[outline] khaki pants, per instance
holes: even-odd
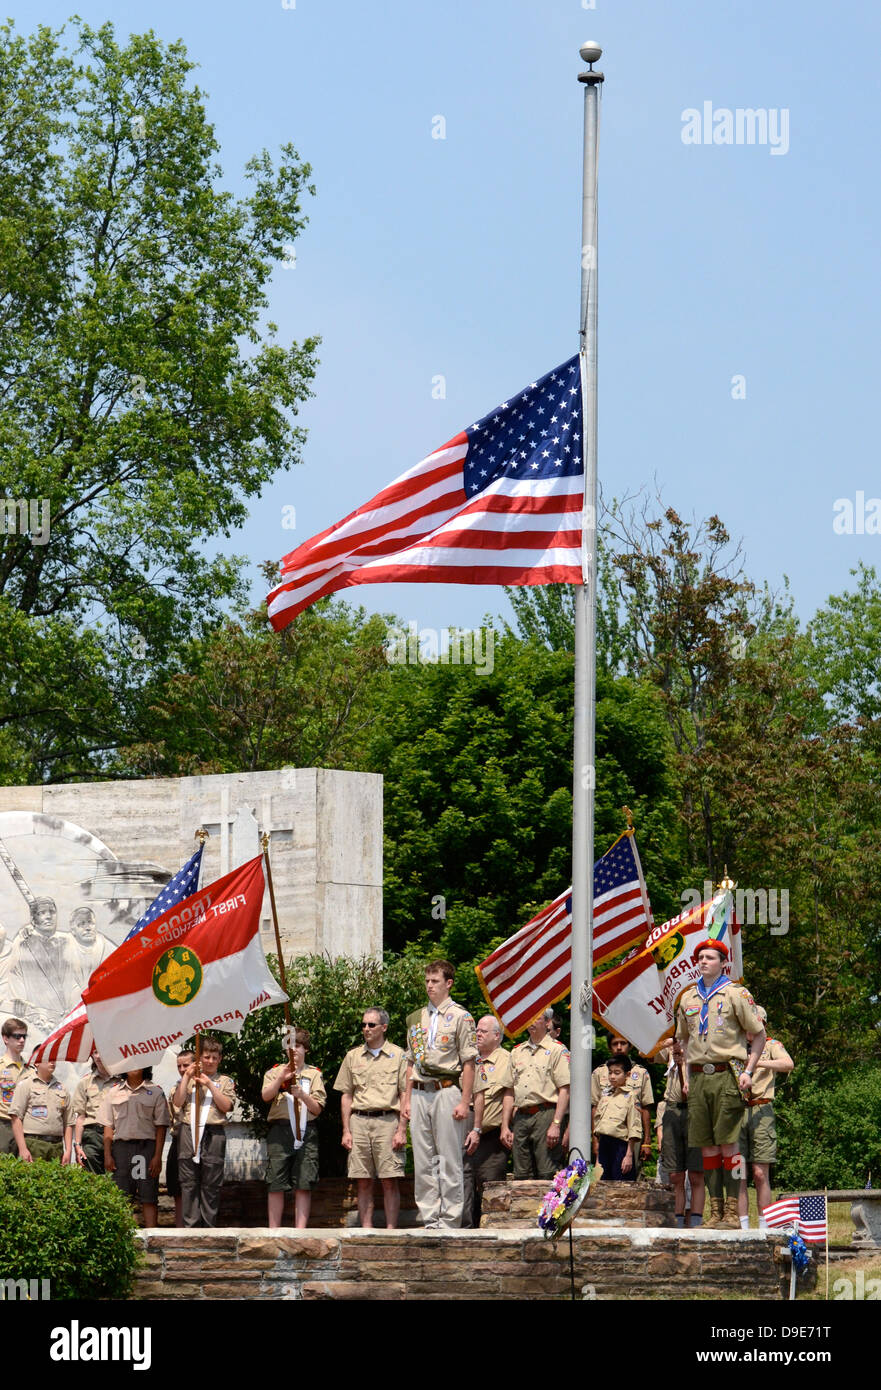
[[[549,1106],[530,1115],[520,1111],[515,1115],[513,1125],[514,1142],[513,1147],[513,1175],[515,1179],[553,1178],[559,1168],[566,1166],[566,1154],[559,1143],[553,1148],[548,1148],[546,1141],[547,1132],[554,1119],[554,1106]]]
[[[452,1112],[462,1099],[460,1086],[452,1086],[439,1090],[412,1090],[410,1127],[415,1169],[415,1198],[423,1225],[429,1227],[457,1228],[461,1225],[464,1201],[463,1180],[463,1148],[466,1130],[466,1120],[453,1120]]]

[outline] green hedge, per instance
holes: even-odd
[[[78,1167],[39,1160],[27,1164],[15,1156],[0,1157],[0,1279],[49,1280],[51,1299],[120,1299],[129,1295],[140,1256],[134,1237],[137,1226],[130,1204],[109,1176],[92,1174]]]
[[[812,1190],[827,1186],[831,1189],[865,1188],[870,1172],[874,1186],[881,1186],[881,1068],[876,1065],[852,1070],[834,1084],[812,1079],[802,1084],[797,1100],[785,1095],[775,1100],[778,1138],[778,1163],[774,1177],[775,1188],[790,1191]]]

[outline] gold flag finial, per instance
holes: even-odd
[[[633,816],[629,807],[625,805],[621,808],[626,820],[628,833],[633,831]]]
[[[724,866],[724,875],[722,879],[717,885],[717,889],[720,891],[733,891],[737,885],[735,883],[728,875],[727,863]]]
[[[205,844],[210,837],[208,831],[204,826],[200,826],[195,833],[195,838],[198,839],[200,847],[204,847]]]

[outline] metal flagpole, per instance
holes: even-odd
[[[583,584],[576,588],[575,619],[575,708],[574,713],[572,923],[570,1148],[577,1148],[589,1162],[591,1153],[590,1082],[592,1067],[592,977],[593,863],[595,774],[597,426],[597,170],[599,123],[599,89],[604,79],[592,66],[603,54],[600,46],[590,41],[580,48],[581,58],[591,66],[577,78],[584,86],[584,129],[581,282],[580,359],[584,410],[583,429],[584,491],[582,545]]]

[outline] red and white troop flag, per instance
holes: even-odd
[[[343,520],[305,542],[282,560],[282,581],[267,597],[270,622],[279,631],[316,600],[341,589],[368,583],[407,582],[490,584],[514,586],[582,582],[582,399],[579,360],[577,356],[530,385],[444,444]]]
[[[723,973],[736,983],[742,979],[742,938],[735,914],[733,893],[726,889],[717,892],[712,899],[691,908],[651,931],[643,948],[619,965],[596,978],[593,983],[594,1017],[605,1026],[626,1036],[643,1055],[653,1055],[673,1032],[675,1003],[681,992],[702,977],[692,959],[696,945],[707,938],[718,939],[727,946],[731,956],[723,965]]]
[[[122,945],[93,972],[83,996],[98,1052],[110,1074],[143,1068],[160,1057],[166,1049],[196,1032],[210,1029],[238,1033],[250,1013],[269,1004],[283,1003],[287,998],[268,970],[259,932],[265,884],[262,860],[259,856],[171,908]]]
[[[475,968],[484,995],[509,1037],[516,1037],[542,1010],[568,995],[571,985],[571,948],[572,902],[570,887]],[[652,926],[652,917],[633,831],[628,828],[594,866],[594,960],[602,960],[615,956],[635,943],[644,941]]]

